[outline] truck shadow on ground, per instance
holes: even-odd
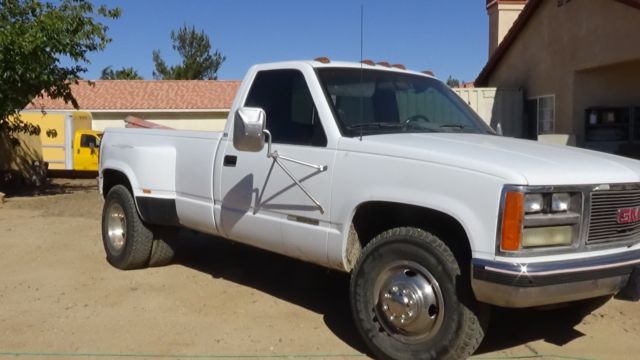
[[[185,266],[210,275],[214,278],[221,278],[249,287],[323,315],[324,323],[336,336],[359,352],[368,354],[368,350],[359,335],[353,323],[349,302],[349,279],[348,275],[244,245],[190,231],[182,231],[175,245],[176,253],[175,264]],[[491,321],[486,338],[476,353],[481,354],[515,347],[534,341],[541,340],[560,346],[585,335],[573,328],[586,316],[603,304],[596,302],[551,310],[519,309],[493,309]]]
[[[219,278],[252,288],[288,302],[298,305],[323,316],[326,326],[339,338],[358,352],[365,353],[366,349],[353,324],[348,297],[349,289],[349,278],[347,274],[330,270],[307,263],[227,240],[185,230],[180,232],[179,239],[174,245],[176,251],[175,264],[185,266],[210,275],[214,278]]]
[[[485,339],[475,354],[482,354],[506,349],[541,340],[547,343],[561,347],[576,339],[587,335],[574,328],[579,324],[589,315],[607,302],[610,296],[562,305],[551,309],[517,309],[493,308],[490,324]],[[530,350],[536,352],[528,344],[527,346]]]

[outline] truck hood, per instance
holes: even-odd
[[[543,144],[535,141],[488,135],[452,133],[429,133],[427,134],[388,134],[364,136],[361,141],[357,138],[345,138],[340,142],[339,150],[361,152],[416,160],[441,164],[448,166],[462,168],[498,177],[511,184],[528,185],[571,185],[640,182],[640,161],[604,153],[567,146]]]

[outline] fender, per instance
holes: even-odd
[[[403,196],[403,194],[394,194],[394,188],[389,188],[375,192],[386,195],[373,198],[369,198],[358,203],[349,214],[348,221],[342,224],[341,237],[341,247],[340,251],[343,269],[349,269],[349,264],[354,261],[348,257],[352,251],[349,247],[354,241],[348,237],[352,236],[350,229],[355,216],[359,209],[366,204],[376,202],[412,206],[441,213],[454,219],[462,228],[466,234],[472,251],[478,247],[473,245],[480,241],[477,236],[469,229],[481,227],[481,221],[467,205],[459,200],[447,197],[442,194],[426,193],[413,194],[410,198]],[[423,199],[426,201],[416,201],[416,199]],[[446,208],[441,205],[447,204]]]
[[[355,214],[362,204],[375,201],[395,203],[413,206],[440,212],[456,220],[466,233],[473,256],[482,258],[491,259],[495,256],[495,241],[500,194],[504,180],[495,176],[449,165],[411,159],[349,151],[338,153],[334,173],[332,197],[341,201],[332,203],[331,214],[335,230],[330,232],[327,247],[327,261],[331,266],[349,270],[348,258],[349,230]]]
[[[175,199],[175,148],[171,146],[126,146],[112,145],[105,149],[109,154],[102,166],[100,173],[102,177],[105,170],[113,170],[122,173],[129,181],[139,215],[145,221],[152,224],[175,226],[179,225],[179,220],[177,215]]]

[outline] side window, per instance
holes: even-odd
[[[89,148],[92,146],[96,148],[98,147],[98,143],[96,137],[92,135],[83,134],[81,137],[80,142],[80,146],[83,147]]]
[[[266,128],[271,132],[274,143],[292,144],[314,146],[327,146],[327,140],[319,118],[318,113],[302,73],[296,70],[271,70],[259,72],[254,80],[252,87],[245,102],[245,106],[262,108],[266,114]]]

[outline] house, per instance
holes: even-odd
[[[636,87],[640,80],[640,0],[486,0],[489,17],[489,59],[475,81],[476,87],[522,88],[525,99],[525,115],[519,136],[534,139],[555,134],[564,134],[569,141],[585,147],[623,154],[640,153],[640,92]]]
[[[124,117],[131,115],[176,129],[203,130],[222,131],[240,81],[184,80],[97,80],[95,81],[81,81],[72,87],[72,92],[77,100],[81,110],[91,113],[93,119],[92,126],[93,130],[103,130],[108,127],[125,127]],[[59,99],[46,98],[37,98],[22,112],[51,112],[72,110],[73,106]]]

